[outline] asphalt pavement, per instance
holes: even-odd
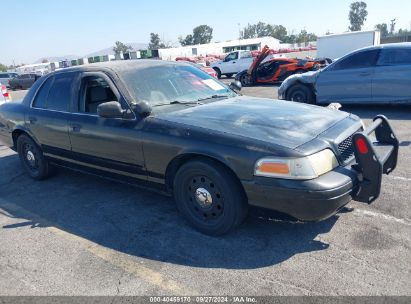
[[[55,176],[42,182],[34,182],[24,174],[17,155],[6,147],[0,147],[0,295],[254,295],[411,295],[411,107],[377,107],[369,106],[343,108],[360,116],[368,124],[375,115],[381,113],[389,117],[401,143],[398,168],[391,176],[384,176],[381,197],[371,205],[352,202],[340,213],[325,221],[317,223],[297,223],[272,214],[268,217],[255,210],[238,230],[229,235],[217,238],[205,236],[192,230],[178,213],[172,199],[100,178],[60,169]],[[277,95],[275,85],[243,89],[243,94],[273,98]],[[12,95],[14,100],[24,97],[24,91],[14,91]]]

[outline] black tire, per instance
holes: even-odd
[[[216,68],[214,68],[214,69],[217,74],[217,78],[220,79],[221,79],[222,76],[221,71],[220,69]]]
[[[312,104],[315,102],[314,95],[312,91],[308,86],[301,84],[297,84],[288,89],[286,99],[292,101],[304,103]]]
[[[239,78],[240,81],[243,87],[245,87],[253,85],[252,77],[247,73],[243,73]]]
[[[173,185],[174,195],[178,209],[195,229],[205,234],[214,236],[226,234],[227,233],[242,223],[247,214],[248,208],[247,200],[242,187],[240,183],[226,167],[214,161],[201,159],[191,161],[183,165],[178,171],[174,179]]]
[[[30,177],[36,180],[42,180],[50,176],[52,170],[47,160],[45,159],[41,150],[38,146],[29,136],[23,134],[18,137],[17,142],[17,149],[21,163],[22,163],[23,167]]]
[[[234,75],[232,73],[224,75],[227,77],[225,78],[230,78]]]

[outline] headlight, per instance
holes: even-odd
[[[307,180],[316,178],[332,170],[339,165],[334,153],[329,149],[327,149],[309,156],[300,158],[263,158],[256,162],[254,176],[274,177],[288,179],[294,179]]]

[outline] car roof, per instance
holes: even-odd
[[[67,68],[63,69],[53,72],[53,73],[57,74],[61,73],[77,71],[83,71],[85,72],[90,71],[94,71],[111,70],[115,72],[122,72],[130,70],[135,70],[144,69],[152,67],[156,67],[178,65],[188,65],[188,63],[173,61],[167,61],[151,59],[139,59],[137,60],[124,60],[104,62],[90,64]]]
[[[411,48],[411,43],[409,42],[405,42],[401,43],[396,43],[384,44],[372,46],[362,48],[358,50],[365,50],[382,49],[399,48]]]

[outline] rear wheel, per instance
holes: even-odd
[[[24,169],[33,179],[40,180],[47,178],[50,174],[51,170],[50,166],[47,160],[45,159],[41,150],[37,145],[29,136],[25,135],[20,135],[17,140],[17,150]]]
[[[297,84],[297,85],[292,86],[288,91],[286,98],[287,100],[304,103],[308,103],[310,104],[314,103],[314,95],[312,91],[309,87],[306,86],[301,84]]]
[[[220,69],[216,68],[214,68],[215,71],[217,75],[218,80],[219,78],[220,80],[222,75]]]
[[[241,224],[247,213],[247,205],[246,197],[240,183],[228,169],[216,162],[209,160],[195,160],[184,164],[178,171],[174,179],[173,187],[175,199],[179,210],[186,218],[192,226],[201,232],[210,235],[221,235],[226,233]]]

